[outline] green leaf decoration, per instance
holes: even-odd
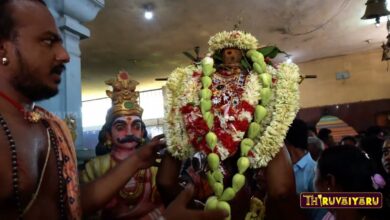
[[[217,143],[218,139],[215,133],[210,131],[206,134],[206,142],[208,146],[211,150],[213,150]],[[212,154],[209,154],[209,158],[210,156]]]
[[[216,196],[219,197],[222,195],[224,188],[223,184],[218,182],[215,182],[212,186],[212,188]]]
[[[209,184],[212,185],[217,181],[215,180],[213,175],[209,170],[206,174],[207,179]]]
[[[212,57],[216,63],[222,63],[223,61],[222,56],[220,51],[219,51],[215,53],[214,54]]]
[[[217,205],[217,209],[221,209],[229,213],[229,217],[226,219],[230,219],[231,208],[230,207],[229,203],[228,203],[225,201],[218,201]]]
[[[250,150],[251,150],[254,145],[253,139],[252,141],[250,138],[246,138],[242,140],[240,144],[241,155],[243,156],[247,156],[247,155],[249,151]]]
[[[241,59],[241,65],[246,69],[251,69],[251,67],[248,61],[246,60],[248,59]]]
[[[214,210],[217,208],[218,198],[216,196],[212,196],[208,198],[206,202],[205,209],[206,210]]]
[[[258,51],[264,55],[264,57],[274,58],[280,53],[286,54],[287,53],[283,51],[278,48],[279,47],[273,46],[267,46],[265,47],[259,48]]]
[[[228,201],[232,200],[235,196],[236,195],[236,191],[231,187],[229,187],[225,189],[222,194],[220,198],[221,201]]]
[[[239,173],[242,174],[249,168],[250,164],[250,162],[248,158],[246,157],[240,157],[237,162],[238,170],[239,168]]]
[[[218,169],[220,160],[218,155],[215,153],[210,153],[207,157],[207,161],[209,166],[212,171],[214,171]]]
[[[234,175],[232,181],[232,185],[233,189],[237,192],[245,185],[245,176],[242,174],[237,173],[237,174]]]

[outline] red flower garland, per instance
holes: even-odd
[[[241,140],[235,141],[233,137],[238,132],[246,132],[250,123],[246,118],[239,120],[240,113],[247,112],[251,115],[253,115],[255,108],[246,101],[241,100],[234,106],[227,106],[228,109],[223,109],[224,102],[215,104],[213,103],[211,111],[215,114],[219,114],[215,112],[216,110],[220,114],[227,114],[229,118],[224,122],[227,127],[222,128],[221,122],[219,117],[215,116],[212,130],[216,135],[221,145],[228,151],[229,155],[235,154],[238,149]],[[211,150],[207,145],[205,137],[210,130],[207,125],[203,117],[199,107],[191,103],[181,107],[180,112],[182,113],[185,124],[185,128],[187,132],[190,142],[195,149],[210,154]],[[201,72],[194,71],[192,75],[193,80],[200,81]],[[237,87],[235,90],[239,96],[245,91],[242,87]],[[213,152],[219,154],[218,149],[214,148]],[[235,118],[232,121],[231,117]],[[216,95],[215,93],[212,98]]]

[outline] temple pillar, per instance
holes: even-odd
[[[82,119],[81,108],[82,104],[81,99],[81,60],[80,41],[90,37],[90,32],[88,28],[83,25],[83,23],[88,22],[94,19],[99,11],[104,7],[104,0],[44,0],[53,16],[62,35],[64,47],[68,52],[70,56],[70,62],[66,65],[66,69],[63,74],[61,83],[59,87],[59,94],[47,100],[37,103],[41,106],[63,119],[67,116],[72,116],[75,118],[77,126],[76,133],[77,131],[76,147],[79,148],[83,146],[82,139]]]

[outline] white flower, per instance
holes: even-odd
[[[294,64],[282,63],[279,67],[277,73],[278,80],[275,87],[274,96],[274,105],[273,103],[274,110],[270,120],[269,126],[265,130],[263,134],[255,145],[252,150],[253,156],[250,160],[251,164],[251,167],[256,168],[265,167],[268,163],[277,153],[283,145],[283,141],[288,129],[294,118],[299,108],[299,91],[298,89],[299,73],[298,67]]]
[[[260,91],[262,87],[261,85],[261,81],[257,74],[253,72],[251,72],[246,84],[244,88],[244,92],[242,96],[242,98],[243,100],[248,102],[250,105],[255,106],[258,102],[260,98]]]
[[[215,51],[220,50],[224,48],[237,48],[246,50],[253,49],[257,49],[258,47],[258,43],[256,38],[250,34],[242,31],[235,30],[233,31],[228,32],[226,31],[220,32],[215,35],[211,37],[208,43],[209,45],[209,49],[210,53],[214,53]]]
[[[219,140],[216,146],[217,151],[220,156],[221,161],[225,160],[229,155],[229,153],[227,149],[223,147],[220,141]]]
[[[192,73],[198,69],[193,66],[189,66],[185,68],[178,68],[172,72],[167,82],[166,88],[164,89],[165,95],[165,115],[164,132],[166,136],[168,152],[171,152],[174,157],[181,159],[186,159],[193,153],[193,149],[189,141],[188,135],[185,131],[185,127],[183,118],[179,109],[190,102],[199,103],[199,98],[197,92],[198,90],[192,79]]]
[[[243,111],[238,115],[238,119],[241,121],[245,120],[250,121],[252,120],[252,114],[250,112],[246,111]]]
[[[238,132],[233,132],[235,133],[231,134],[232,135],[233,141],[240,141],[244,138],[245,132],[240,131],[236,131]]]

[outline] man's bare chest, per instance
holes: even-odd
[[[25,207],[34,197],[37,200],[47,197],[53,197],[57,191],[58,179],[55,156],[53,150],[48,151],[48,137],[43,126],[39,125],[25,125],[22,123],[13,123],[12,117],[8,122],[6,126],[2,125],[0,128],[0,181],[4,187],[0,187],[0,207],[15,207],[15,194],[19,195],[22,207]],[[39,184],[41,189],[38,193],[37,190]],[[33,196],[36,192],[37,196]]]

